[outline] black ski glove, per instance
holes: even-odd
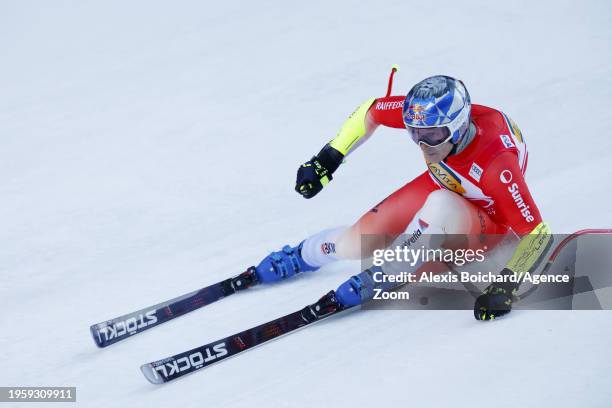
[[[331,146],[327,145],[319,152],[319,154],[300,166],[297,173],[295,190],[304,197],[308,199],[313,197],[322,190],[327,183],[332,180],[332,174],[339,166],[342,161],[344,156]]]
[[[478,320],[493,320],[498,317],[508,314],[511,310],[513,302],[519,299],[517,297],[519,282],[503,282],[501,283],[493,283],[486,288],[483,293],[476,299],[474,307],[474,317]],[[504,269],[499,275],[514,275],[514,272],[508,269]]]

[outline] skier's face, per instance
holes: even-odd
[[[447,157],[453,148],[452,142],[448,141],[435,146],[430,146],[423,143],[419,144],[424,156],[425,160],[429,162],[436,163],[440,162]]]
[[[450,141],[452,138],[449,129],[446,127],[433,127],[423,128],[407,127],[408,132],[415,143],[417,143],[421,149],[425,157],[426,161],[436,163],[441,161],[449,154],[453,147],[453,145]]]
[[[407,130],[411,137],[414,142],[418,144],[425,144],[431,147],[436,146],[450,140],[451,139],[450,132],[449,128],[445,127],[429,127],[421,128],[411,127],[407,127]]]

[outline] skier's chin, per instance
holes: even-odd
[[[427,162],[436,163],[440,162],[446,158],[452,150],[453,146],[451,143],[447,142],[439,146],[434,147],[422,146],[421,145],[421,149],[425,159]]]

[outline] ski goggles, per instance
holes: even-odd
[[[453,136],[447,126],[443,126],[439,127],[423,127],[419,128],[413,127],[407,127],[408,132],[415,143],[419,145],[424,144],[430,147],[435,147],[451,140]]]

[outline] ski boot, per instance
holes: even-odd
[[[265,283],[274,282],[288,278],[302,272],[316,271],[319,267],[314,267],[307,264],[303,259],[301,255],[302,242],[297,247],[284,246],[281,251],[274,252],[264,258],[256,268],[256,274],[259,281]]]
[[[336,291],[336,297],[338,302],[344,307],[350,307],[358,305],[363,302],[362,295],[362,291],[364,290],[364,286],[362,281],[358,275],[355,275],[340,285]]]
[[[375,289],[379,289],[386,291],[392,288],[393,284],[387,282],[383,283],[376,282],[374,278],[374,273],[384,273],[381,267],[374,266],[356,275],[353,276],[339,286],[336,292],[336,297],[339,303],[345,308],[346,308],[358,305],[370,300],[374,297]]]

